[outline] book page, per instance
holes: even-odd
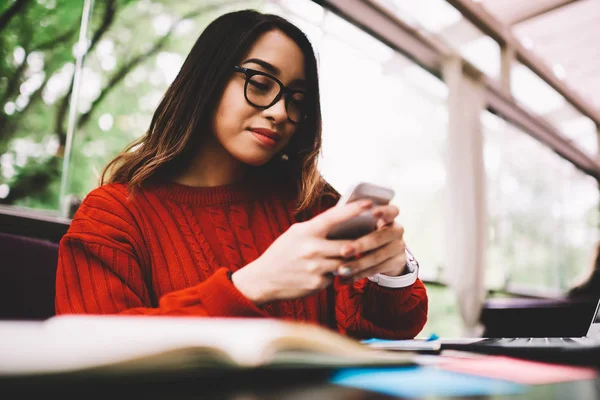
[[[267,344],[263,356],[263,364],[271,364],[280,366],[289,365],[353,366],[362,365],[396,365],[413,364],[416,354],[408,352],[400,353],[394,353],[371,348],[362,344],[357,340],[349,338],[331,330],[310,323],[292,322],[285,326],[287,333]]]
[[[397,357],[394,362],[388,355],[376,353],[354,341],[319,326],[271,319],[124,316],[68,315],[51,318],[44,322],[0,322],[0,375],[64,373],[84,371],[120,371],[177,370],[188,367],[195,368],[220,366],[228,368],[243,368],[280,363],[287,365],[298,363],[308,365],[327,359],[335,364],[406,362],[407,358]],[[293,357],[294,352],[305,352],[302,356]],[[316,355],[310,359],[309,353]]]

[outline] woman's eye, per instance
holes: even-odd
[[[290,104],[299,109],[301,109],[302,108],[304,104],[303,100],[300,100],[292,98],[291,100],[290,98]]]
[[[302,108],[304,104],[304,94],[302,93],[295,93],[294,95],[290,97],[289,102],[294,106],[300,108]]]
[[[257,90],[262,91],[269,91],[272,86],[268,79],[261,80],[253,78],[249,80],[249,84],[254,88]]]

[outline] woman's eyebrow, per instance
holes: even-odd
[[[281,71],[275,66],[263,60],[255,58],[251,58],[243,62],[242,65],[249,63],[253,63],[259,65],[269,72],[275,75],[279,75]],[[305,79],[296,79],[290,83],[290,86],[302,86],[306,87],[307,83]]]
[[[256,58],[252,58],[243,62],[243,64],[249,63],[253,63],[257,64],[261,66],[269,72],[273,73],[274,74],[279,74],[280,72],[279,68],[278,68],[271,64],[263,60],[261,60]]]
[[[295,80],[291,82],[288,86],[303,88],[306,88],[307,84],[306,80],[304,79],[295,79]]]

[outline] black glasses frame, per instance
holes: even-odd
[[[278,102],[284,96],[285,108],[288,116],[288,120],[294,124],[298,124],[306,120],[307,116],[305,111],[300,121],[294,121],[289,116],[288,108],[290,100],[294,94],[301,93],[305,94],[305,91],[292,89],[287,87],[278,79],[273,75],[260,71],[238,66],[234,66],[234,70],[245,74],[244,97],[249,104],[260,109],[268,109]],[[247,87],[251,78],[257,75],[259,75],[267,77],[275,81],[280,87],[279,93],[277,94],[272,102],[266,106],[257,105],[248,99],[247,92]]]

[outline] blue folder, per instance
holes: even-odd
[[[528,390],[528,386],[500,380],[446,371],[427,366],[388,368],[378,369],[374,368],[362,369],[345,369],[337,371],[331,378],[331,382],[338,385],[372,391],[394,396],[407,397],[446,396],[478,396],[516,394],[523,393]]]

